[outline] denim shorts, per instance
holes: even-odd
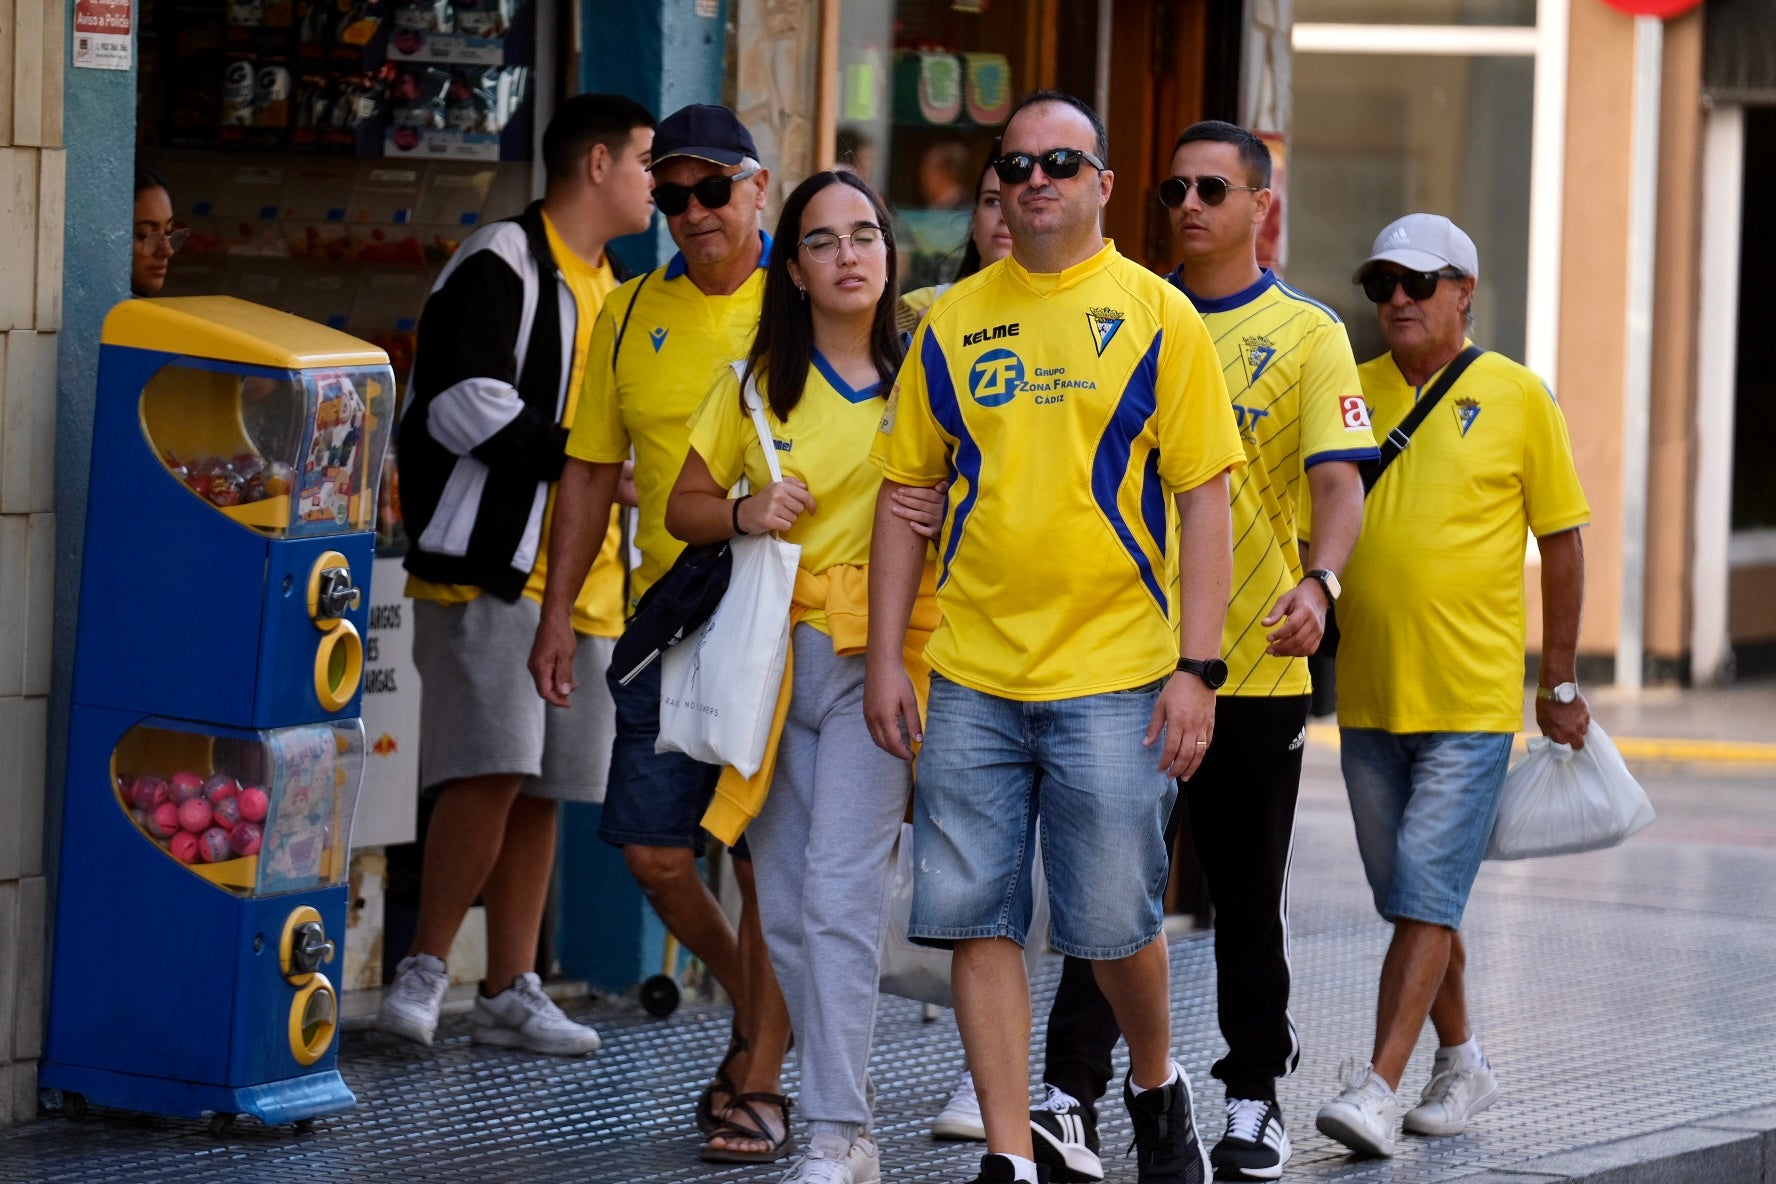
[[[1341,761],[1361,856],[1378,912],[1389,921],[1405,919],[1458,929],[1493,828],[1513,742],[1512,733],[1452,732],[1395,733],[1377,729],[1342,728]]]
[[[974,691],[933,675],[923,745],[916,767],[914,858],[916,870],[909,936],[925,944],[945,946],[959,940],[1006,938],[1025,943],[1032,913],[1032,872],[1038,821],[1051,915],[1051,943],[1062,954],[1099,960],[1127,957],[1147,946],[1161,930],[1168,861],[1163,831],[1177,795],[1176,783],[1159,770],[1160,744],[1147,748],[1142,742],[1163,681],[1126,691],[1044,702],[1021,702]]]
[[[656,752],[661,686],[661,663],[656,659],[625,687],[607,670],[606,679],[615,707],[615,733],[608,784],[598,836],[609,845],[690,848],[702,856],[707,842],[700,823],[722,772],[721,768],[700,762],[678,752]],[[736,858],[749,858],[744,836],[730,849]]]

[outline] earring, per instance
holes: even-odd
[[[798,290],[800,294],[800,299],[805,302],[807,298],[807,291],[805,287],[798,286]]]

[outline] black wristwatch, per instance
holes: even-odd
[[[1304,579],[1313,579],[1320,583],[1327,597],[1328,607],[1335,605],[1341,593],[1341,588],[1336,574],[1328,569],[1316,569],[1304,573]]]
[[[1205,660],[1185,659],[1179,660],[1177,671],[1197,675],[1211,690],[1217,690],[1225,684],[1229,675],[1229,669],[1226,662],[1219,657]]]

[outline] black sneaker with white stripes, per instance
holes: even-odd
[[[1274,1180],[1281,1177],[1292,1150],[1279,1105],[1273,1101],[1230,1098],[1226,1099],[1227,1123],[1224,1136],[1210,1154],[1216,1181]]]
[[[1104,1171],[1099,1155],[1099,1141],[1095,1116],[1082,1104],[1066,1092],[1045,1084],[1046,1099],[1030,1111],[1030,1118],[1035,1161],[1048,1168],[1054,1181],[1084,1184],[1104,1180]]]

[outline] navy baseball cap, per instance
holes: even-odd
[[[732,110],[720,105],[690,104],[674,112],[661,121],[655,131],[652,149],[652,167],[656,168],[666,160],[680,155],[730,167],[739,165],[746,158],[759,159],[758,152],[750,134]]]

